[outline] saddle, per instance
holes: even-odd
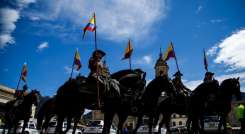
[[[107,91],[110,91],[112,87],[114,89],[120,94],[119,82],[117,82],[117,81],[113,79],[109,79],[109,78],[107,79],[99,76],[98,79],[97,79],[93,77],[87,77],[89,78],[83,77],[83,79],[77,81],[77,83],[79,86],[79,91],[82,93],[93,94],[97,94],[98,90],[98,85],[99,87],[99,89],[101,93],[103,93]]]
[[[14,103],[13,102],[13,107],[16,107],[20,105],[23,101],[23,99],[16,99]]]

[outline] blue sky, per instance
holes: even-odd
[[[192,88],[201,83],[205,72],[203,64],[203,47],[207,50],[209,66],[209,70],[215,72],[216,79],[221,80],[232,77],[240,77],[241,89],[245,92],[245,18],[244,14],[245,10],[245,1],[241,0],[190,0],[186,1],[178,0],[136,0],[133,2],[130,0],[120,0],[116,1],[110,0],[57,0],[53,1],[49,0],[16,0],[10,1],[6,0],[2,0],[0,6],[0,83],[9,87],[16,88],[19,76],[23,63],[27,61],[28,69],[28,84],[31,89],[39,89],[43,95],[53,95],[56,91],[69,77],[75,49],[78,47],[82,62],[82,68],[80,71],[83,75],[87,75],[89,71],[87,67],[88,59],[94,49],[93,34],[88,32],[85,39],[82,41],[82,29],[87,23],[93,12],[96,13],[97,20],[98,48],[104,50],[107,54],[105,59],[112,73],[120,70],[128,68],[128,61],[121,61],[126,46],[129,38],[132,40],[134,50],[132,57],[133,68],[141,68],[147,72],[147,79],[148,81],[154,78],[154,65],[159,55],[159,49],[162,48],[163,53],[167,48],[169,41],[173,41],[180,69],[184,75],[183,80],[188,87]],[[167,62],[170,67],[169,73],[170,77],[176,70],[175,61],[172,59]]]

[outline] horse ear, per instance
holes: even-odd
[[[237,81],[239,81],[240,77],[237,77]]]

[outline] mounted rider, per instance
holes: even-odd
[[[99,81],[100,83],[104,85],[106,89],[109,89],[110,86],[113,86],[119,93],[119,86],[118,88],[119,83],[115,80],[110,78],[110,73],[108,67],[106,65],[105,61],[102,61],[102,58],[107,54],[103,51],[98,49],[93,52],[91,58],[90,56],[88,67],[90,70],[90,72],[88,78],[90,80],[92,80],[92,83]]]
[[[22,102],[24,98],[28,93],[28,87],[26,84],[23,86],[23,90],[16,90],[15,95],[16,100],[14,104],[14,106],[16,106]]]
[[[28,86],[26,84],[23,86],[23,90],[16,90],[15,95],[16,100],[23,99],[25,95],[26,96],[28,94],[27,89],[28,91]]]
[[[90,73],[88,77],[93,79],[98,80],[102,83],[104,83],[104,80],[106,76],[104,75],[103,75],[102,71],[103,73],[103,68],[104,66],[102,60],[102,58],[107,54],[101,50],[95,50],[92,54],[92,55],[89,60],[89,63],[88,68],[90,69]]]
[[[179,71],[178,71],[172,76],[176,77],[172,80],[174,87],[175,85],[175,87],[177,91],[178,92],[183,95],[186,96],[188,96],[191,91],[191,90],[186,87],[183,83],[181,77],[182,76],[184,75]]]
[[[205,76],[203,80],[204,83],[209,83],[213,82],[219,85],[219,82],[215,79],[214,79],[213,75],[214,77],[214,73],[212,72],[207,71],[205,74]]]
[[[92,55],[89,60],[89,66],[88,66],[91,72],[90,72],[89,76],[92,76],[96,74],[100,75],[102,70],[101,70],[103,66],[102,59],[106,54],[106,53],[101,50],[95,50],[92,54]]]

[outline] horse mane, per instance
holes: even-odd
[[[221,89],[228,87],[226,86],[230,86],[230,84],[233,80],[234,82],[234,78],[230,78],[223,80],[221,84],[220,83],[220,88],[223,88]]]
[[[130,73],[134,73],[134,71],[130,69],[124,69],[126,70],[121,70],[112,74],[111,77],[111,78],[115,79],[119,79],[123,76]]]
[[[171,84],[171,83],[168,79],[167,77],[161,76],[159,77],[154,78],[150,83],[149,81],[149,83],[146,87],[144,92],[144,96],[152,95],[153,93],[156,94],[162,94],[160,93],[164,91],[169,93],[171,93],[169,92],[174,92],[174,88],[173,91],[170,90],[169,87],[166,86],[166,84]],[[174,87],[173,85],[172,89]]]
[[[220,93],[225,94],[230,94],[231,92],[230,91],[232,90],[233,94],[234,93],[236,93],[240,94],[240,90],[239,92],[237,91],[238,92],[234,91],[233,90],[231,89],[232,87],[234,85],[231,85],[235,83],[233,82],[238,82],[239,84],[239,80],[235,78],[229,78],[224,80],[223,80],[221,84],[220,85],[219,89]]]

